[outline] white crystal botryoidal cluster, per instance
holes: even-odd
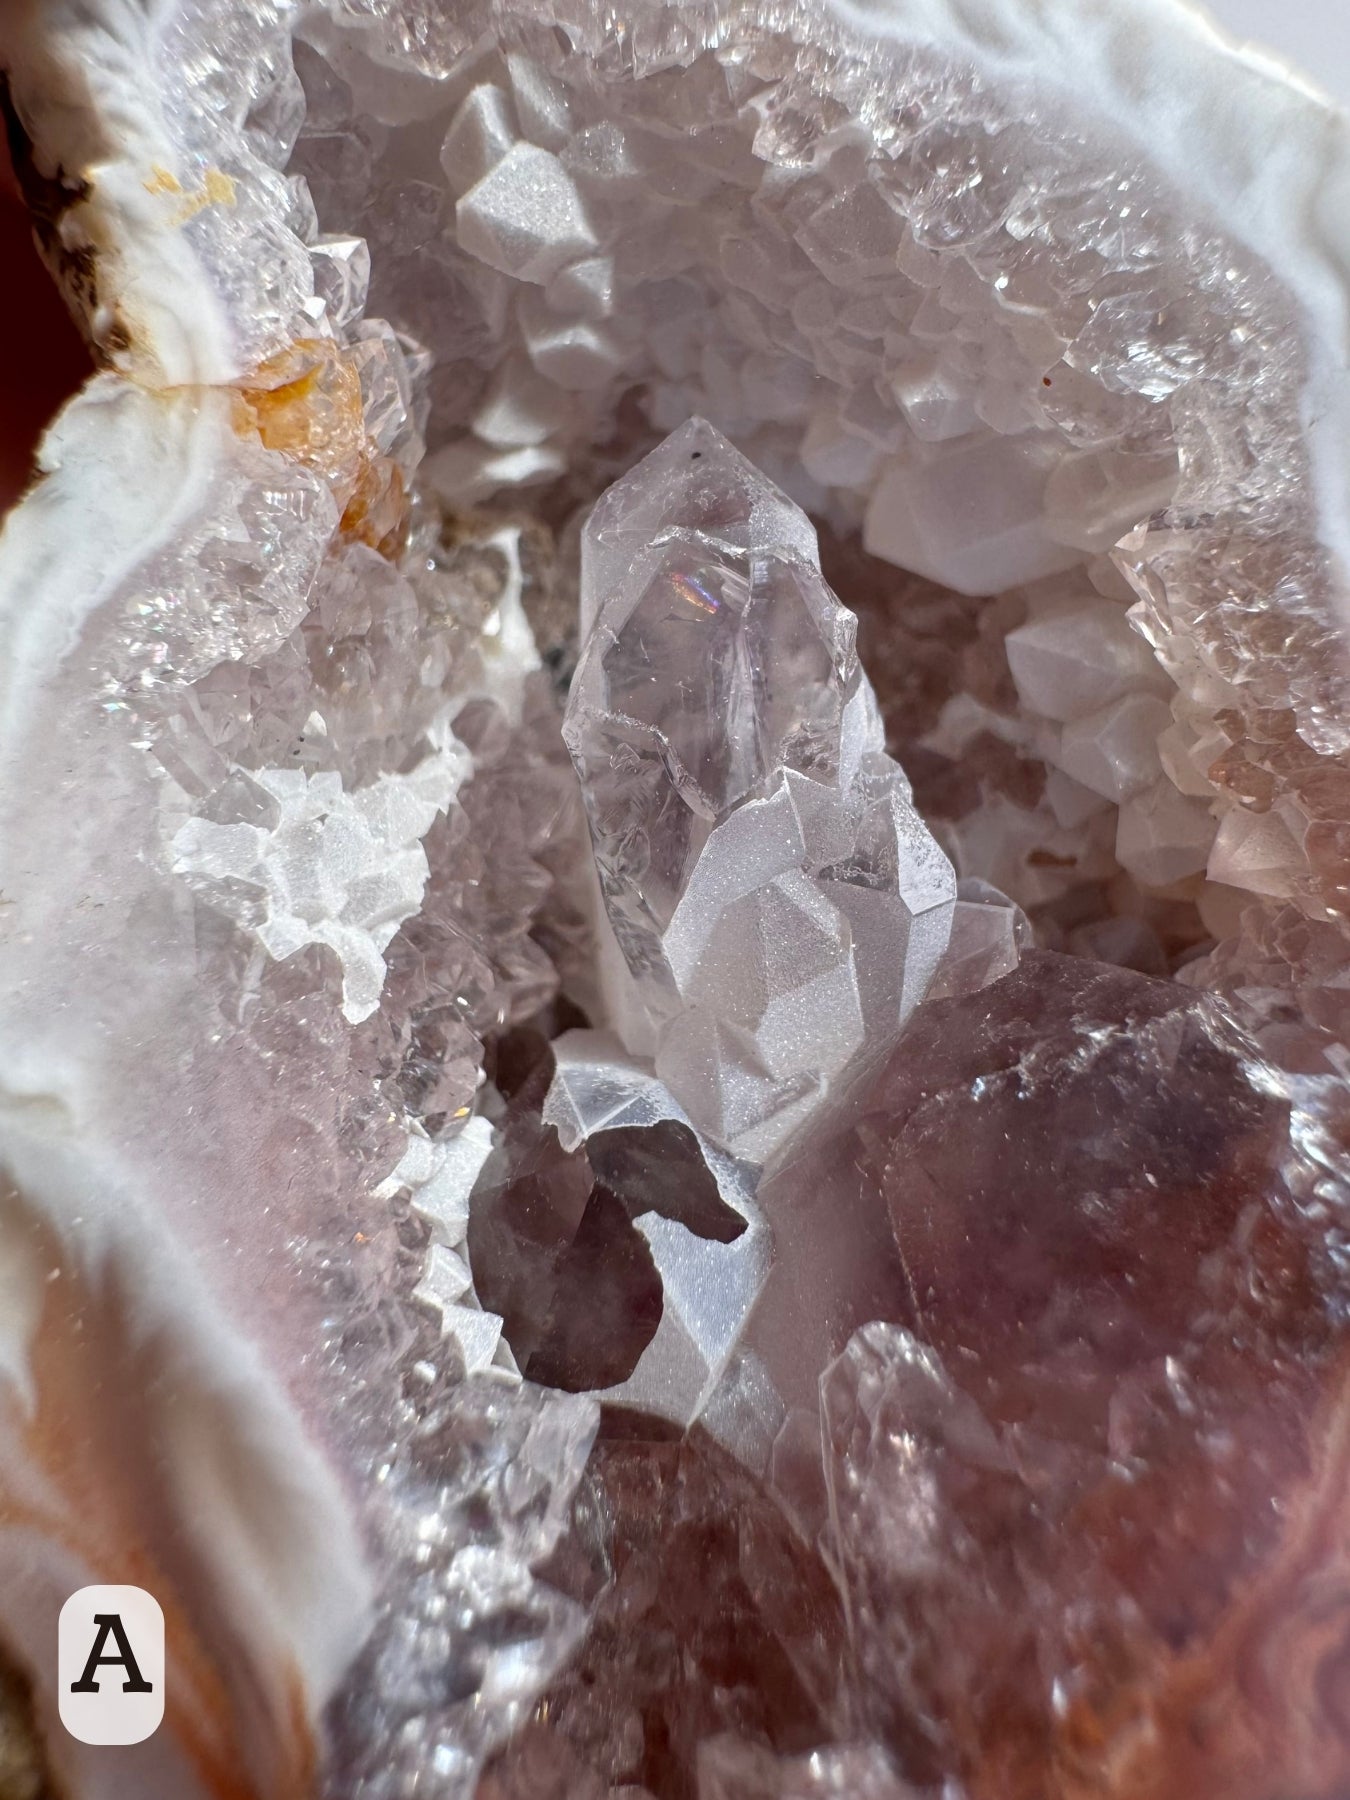
[[[355,1024],[376,1011],[386,976],[384,954],[403,921],[418,914],[430,870],[422,841],[437,816],[446,812],[468,768],[468,756],[452,736],[406,775],[386,773],[368,787],[348,793],[335,771],[308,776],[303,769],[266,769],[246,778],[262,821],[224,823],[193,817],[174,838],[175,869],[195,889],[243,925],[252,925],[270,956],[284,959],[309,944],[325,944],[336,953],[344,972],[343,1012]]]
[[[652,1055],[657,1072],[697,1125],[736,1156],[767,1161],[861,1064],[883,1053],[929,985],[950,936],[956,877],[913,806],[905,773],[886,753],[876,702],[855,654],[855,621],[823,582],[807,518],[707,423],[692,420],[601,497],[583,533],[582,618],[589,631],[569,699],[563,731],[582,785],[605,909],[633,986],[633,1004],[619,1006],[632,1050]]]

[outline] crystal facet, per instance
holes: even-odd
[[[649,1051],[667,1088],[714,1139],[735,1153],[763,1163],[846,1081],[852,1065],[881,1056],[929,984],[950,934],[956,878],[914,809],[905,775],[886,753],[876,701],[856,658],[855,622],[824,585],[806,517],[708,425],[691,421],[604,496],[583,533],[582,614],[590,629],[570,695],[563,731],[583,786],[605,908],[636,993],[630,1047]]]
[[[907,1298],[892,1320],[861,1328],[821,1385],[831,1526],[872,1724],[924,1782],[956,1777],[971,1795],[1335,1792],[1346,1762],[1333,1693],[1345,1625],[1338,1578],[1345,1511],[1341,1434],[1347,1319],[1341,1239],[1344,1180],[1329,1180],[1296,1099],[1217,1006],[1171,984],[1036,952],[993,989],[921,1013],[867,1104],[861,1128],[904,1256]],[[1115,1746],[1109,1771],[1096,1760],[1105,1737]]]

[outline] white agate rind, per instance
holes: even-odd
[[[265,1105],[227,1147],[219,1124],[243,1098],[226,1059],[212,1061],[210,1000],[200,992],[190,904],[161,852],[162,790],[123,707],[97,708],[104,650],[136,581],[172,576],[174,549],[229,499],[244,449],[231,426],[227,392],[154,393],[105,376],[69,405],[42,447],[43,481],[0,532],[0,626],[9,649],[0,678],[0,1188],[3,1194],[0,1414],[9,1444],[0,1457],[5,1502],[32,1501],[34,1523],[2,1553],[12,1578],[0,1578],[0,1638],[31,1670],[41,1716],[56,1720],[55,1617],[74,1586],[144,1576],[166,1608],[184,1670],[217,1671],[230,1709],[212,1724],[224,1761],[251,1744],[260,1791],[285,1791],[281,1776],[313,1759],[317,1715],[367,1631],[372,1581],[348,1496],[314,1429],[317,1397],[301,1376],[303,1342],[318,1332],[318,1309],[287,1294],[287,1210],[257,1203],[267,1186]],[[192,1795],[197,1776],[171,1762],[192,1747],[173,1711],[142,1791]],[[54,1427],[69,1449],[94,1445],[87,1492],[70,1495],[42,1458]],[[102,1795],[107,1776],[55,1725],[48,1736],[79,1794]],[[123,1531],[132,1503],[153,1539],[139,1562]],[[103,1416],[124,1418],[126,1443],[111,1451]],[[51,1380],[65,1380],[66,1415],[53,1422]],[[322,543],[337,521],[319,505],[314,522]],[[295,473],[275,457],[282,494]],[[100,1484],[120,1501],[102,1506]]]
[[[188,104],[182,59],[174,56],[170,36],[177,21],[196,12],[205,26],[209,8],[190,8],[174,0],[15,0],[0,32],[0,55],[10,68],[12,102],[32,144],[38,173],[69,196],[57,226],[57,270],[75,269],[65,284],[85,314],[89,337],[111,365],[149,385],[169,387],[232,382],[286,341],[277,330],[261,337],[247,315],[259,302],[254,292],[226,293],[204,250],[203,215],[238,207],[238,178],[204,154],[189,129],[208,109]],[[302,274],[308,260],[298,243],[287,259],[291,280]],[[296,312],[314,287],[295,295]],[[228,148],[245,155],[242,138]]]
[[[20,773],[29,751],[33,718],[87,621],[129,575],[171,542],[204,501],[217,475],[229,435],[229,393],[157,394],[107,373],[92,381],[56,418],[39,448],[37,462],[42,479],[4,521],[0,536],[0,628],[6,652],[0,663],[0,808],[25,791]],[[108,480],[109,470],[135,468],[136,481]],[[10,838],[9,855],[21,848]]]
[[[296,1420],[284,1390],[222,1308],[208,1273],[174,1241],[160,1212],[109,1143],[96,1143],[55,1099],[7,1083],[0,1095],[0,1624],[6,1650],[28,1674],[53,1776],[84,1800],[118,1800],[132,1790],[191,1799],[217,1793],[237,1758],[259,1792],[289,1792],[314,1755],[312,1722],[368,1631],[372,1590],[346,1496]],[[57,1722],[56,1619],[67,1596],[82,1585],[127,1582],[151,1588],[166,1614],[174,1674],[166,1729],[116,1762],[76,1742]]]

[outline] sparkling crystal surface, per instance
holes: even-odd
[[[602,1123],[574,1148],[564,1148],[555,1127],[543,1118],[556,1074],[546,1050],[508,1096],[507,1118],[496,1147],[480,1172],[471,1197],[467,1246],[479,1293],[500,1314],[515,1360],[530,1380],[567,1390],[620,1389],[634,1373],[661,1326],[664,1294],[659,1221],[676,1224],[683,1235],[729,1245],[747,1232],[747,1219],[723,1199],[692,1130],[676,1119],[656,1119],[644,1124]],[[643,1220],[658,1239],[654,1247],[644,1233]]]
[[[582,534],[582,618],[589,631],[569,697],[564,733],[581,781],[606,909],[641,1007],[631,1047],[650,1050],[664,1084],[716,1141],[751,1160],[764,1162],[846,1080],[851,1064],[879,1057],[926,989],[949,938],[956,880],[914,808],[905,774],[885,753],[877,704],[856,657],[854,620],[824,585],[806,517],[708,425],[691,421],[603,496]]]
[[[110,1778],[148,1800],[1092,1800],[1341,1800],[1350,1789],[1344,1593],[1350,734],[1345,639],[1343,122],[1167,4],[836,7],[821,0],[316,0],[15,1],[4,48],[10,132],[40,239],[104,370],[56,425],[0,547],[0,1755],[15,1718],[20,1777],[83,1800],[94,1778],[56,1722],[47,1651],[67,1591],[137,1571],[164,1596],[182,1679],[180,1714]]]
[[[722,1733],[744,1734],[761,1752],[760,1764],[801,1758],[826,1736],[837,1707],[846,1628],[840,1598],[818,1554],[799,1540],[765,1489],[707,1440],[672,1441],[646,1434],[639,1422],[629,1435],[599,1444],[550,1573],[566,1590],[593,1597],[592,1623],[583,1650],[545,1699],[535,1723],[515,1741],[479,1786],[484,1800],[535,1794],[540,1779],[571,1783],[552,1792],[603,1794],[630,1785],[661,1800],[705,1794],[734,1759]]]

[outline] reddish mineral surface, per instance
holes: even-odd
[[[1350,1608],[1347,1603],[1346,1281],[1344,1195],[1297,1106],[1213,1002],[1130,972],[1035,952],[992,990],[923,1010],[874,1093],[860,1131],[904,1255],[912,1311],[906,1327],[867,1325],[822,1384],[832,1555],[842,1571],[866,1714],[920,1780],[956,1776],[978,1800],[1219,1795],[1235,1800],[1344,1795],[1350,1721]]]
[[[958,1793],[973,1800],[1340,1800],[1350,1751],[1350,1451],[1343,1408],[1349,1345],[1343,1191],[1301,1100],[1211,999],[1133,971],[1032,951],[1014,973],[976,994],[922,1006],[850,1124],[825,1151],[791,1163],[760,1191],[780,1246],[774,1277],[746,1336],[794,1409],[761,1480],[696,1431],[683,1442],[652,1420],[612,1414],[548,1578],[594,1610],[584,1646],[480,1787],[480,1799],[772,1800]],[[820,1379],[820,1437],[802,1423],[802,1371],[853,1332]],[[801,1293],[814,1242],[823,1283],[812,1318]],[[587,1158],[555,1156],[554,1201]],[[610,1338],[603,1281],[590,1320],[596,1341]],[[867,1241],[866,1218],[878,1227],[871,1260],[838,1254]]]

